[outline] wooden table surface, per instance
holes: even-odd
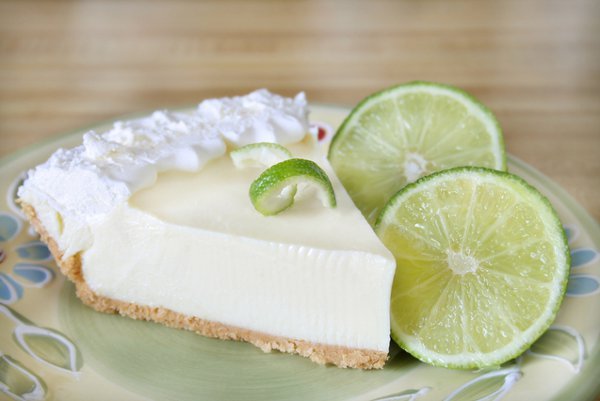
[[[600,0],[512,0],[496,1],[468,0],[274,1],[83,1],[79,2],[0,0],[0,157],[48,137],[126,113],[195,103],[206,97],[242,94],[262,86],[286,95],[305,90],[310,101],[354,105],[364,96],[385,86],[417,79],[442,82],[459,86],[475,95],[495,112],[503,128],[508,150],[560,184],[599,221],[600,211]]]
[[[459,86],[474,94],[495,112],[503,128],[508,152],[531,164],[561,185],[599,221],[600,211],[600,0],[512,0],[496,1],[464,0],[278,1],[83,1],[79,2],[0,0],[0,157],[46,138],[125,113],[194,103],[207,97],[241,94],[262,86],[288,96],[304,89],[310,101],[354,105],[365,95],[389,85],[417,79],[443,82]]]

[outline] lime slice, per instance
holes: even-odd
[[[298,185],[305,186],[314,186],[317,190],[317,195],[325,207],[336,207],[336,200],[332,185],[326,173],[315,163],[309,160],[296,158],[287,160],[274,165],[263,172],[251,185],[249,193],[252,202],[257,211],[265,215],[274,215],[292,206]]]
[[[425,82],[412,82],[387,89],[369,96],[356,106],[338,130],[330,146],[328,157],[337,175],[364,216],[373,224],[381,208],[399,189],[421,177],[436,171],[459,166],[478,166],[505,170],[506,164],[503,141],[500,127],[491,112],[474,98],[457,88]]]
[[[476,368],[496,366],[521,354],[545,331],[554,319],[564,294],[569,273],[570,257],[562,226],[549,201],[519,177],[504,172],[474,167],[460,167],[432,174],[400,190],[384,208],[376,225],[376,233],[396,258],[397,266],[392,292],[391,309],[392,338],[407,351],[423,361],[434,365],[457,368]]]
[[[257,167],[269,167],[282,161],[292,158],[291,152],[286,148],[276,143],[261,142],[247,145],[230,152],[230,156],[236,168]]]

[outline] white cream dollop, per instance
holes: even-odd
[[[220,99],[211,99],[203,101],[198,107],[197,113],[204,121],[217,127],[218,131],[228,142],[237,147],[259,142],[274,142],[282,144],[299,142],[309,130],[308,117],[305,94],[300,92],[294,99],[275,96],[263,89],[254,92],[246,96]]]
[[[71,149],[59,149],[44,163],[31,170],[18,195],[23,201],[32,205],[42,215],[52,215],[46,209],[59,213],[60,223],[44,222],[45,226],[56,227],[57,232],[50,233],[61,244],[80,243],[75,249],[63,250],[67,256],[80,250],[92,240],[61,239],[62,234],[73,232],[72,227],[85,227],[90,221],[106,214],[127,200],[138,190],[153,185],[159,172],[170,170],[198,171],[209,161],[223,155],[229,145],[235,147],[257,142],[293,143],[302,140],[309,130],[307,102],[302,92],[294,98],[284,98],[263,89],[244,96],[206,100],[200,103],[196,111],[190,114],[157,110],[151,116],[129,121],[117,121],[108,132],[100,133],[91,131],[83,135],[83,144]],[[73,235],[86,231],[77,229]]]

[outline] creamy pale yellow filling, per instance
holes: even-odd
[[[263,216],[254,209],[248,194],[251,183],[264,170],[260,168],[236,169],[229,157],[225,156],[209,162],[200,173],[169,172],[162,174],[154,187],[137,192],[129,201],[131,206],[149,213],[166,222],[269,241],[288,243],[327,249],[358,249],[388,256],[387,251],[375,237],[367,222],[362,217],[360,211],[356,208],[337,179],[331,180],[339,203],[337,208],[325,208],[311,188],[299,189],[294,206],[275,216]],[[324,168],[331,179],[335,177],[329,163],[310,142],[288,146],[294,157],[311,158]],[[351,229],[343,229],[350,221],[353,225]]]
[[[205,319],[280,336],[326,344],[387,351],[389,342],[389,301],[394,269],[393,258],[380,242],[335,177],[322,153],[308,142],[289,147],[295,156],[313,159],[328,172],[335,188],[338,205],[335,209],[327,209],[308,191],[299,196],[294,206],[277,216],[265,217],[255,211],[247,195],[250,184],[260,173],[260,169],[237,170],[227,156],[213,161],[198,173],[169,172],[160,175],[156,184],[135,194],[129,201],[90,226],[94,244],[82,254],[84,276],[91,288],[98,293],[115,299],[147,305],[160,306]]]

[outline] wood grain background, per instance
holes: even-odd
[[[0,0],[0,156],[48,137],[129,112],[194,103],[205,97],[240,94],[262,86],[287,95],[306,90],[310,101],[355,105],[363,96],[389,85],[416,79],[438,81],[460,86],[478,97],[496,113],[505,132],[508,152],[531,164],[565,188],[599,221],[600,215],[600,1],[596,0],[470,0],[272,1],[58,1]]]
[[[600,209],[600,0],[469,0],[271,1],[58,1],[0,0],[0,157],[51,136],[126,113],[195,103],[206,97],[241,94],[262,86],[289,96],[304,89],[310,101],[354,105],[367,94],[392,84],[418,79],[442,82],[463,87],[494,110],[503,128],[508,150],[560,184],[599,221]]]

